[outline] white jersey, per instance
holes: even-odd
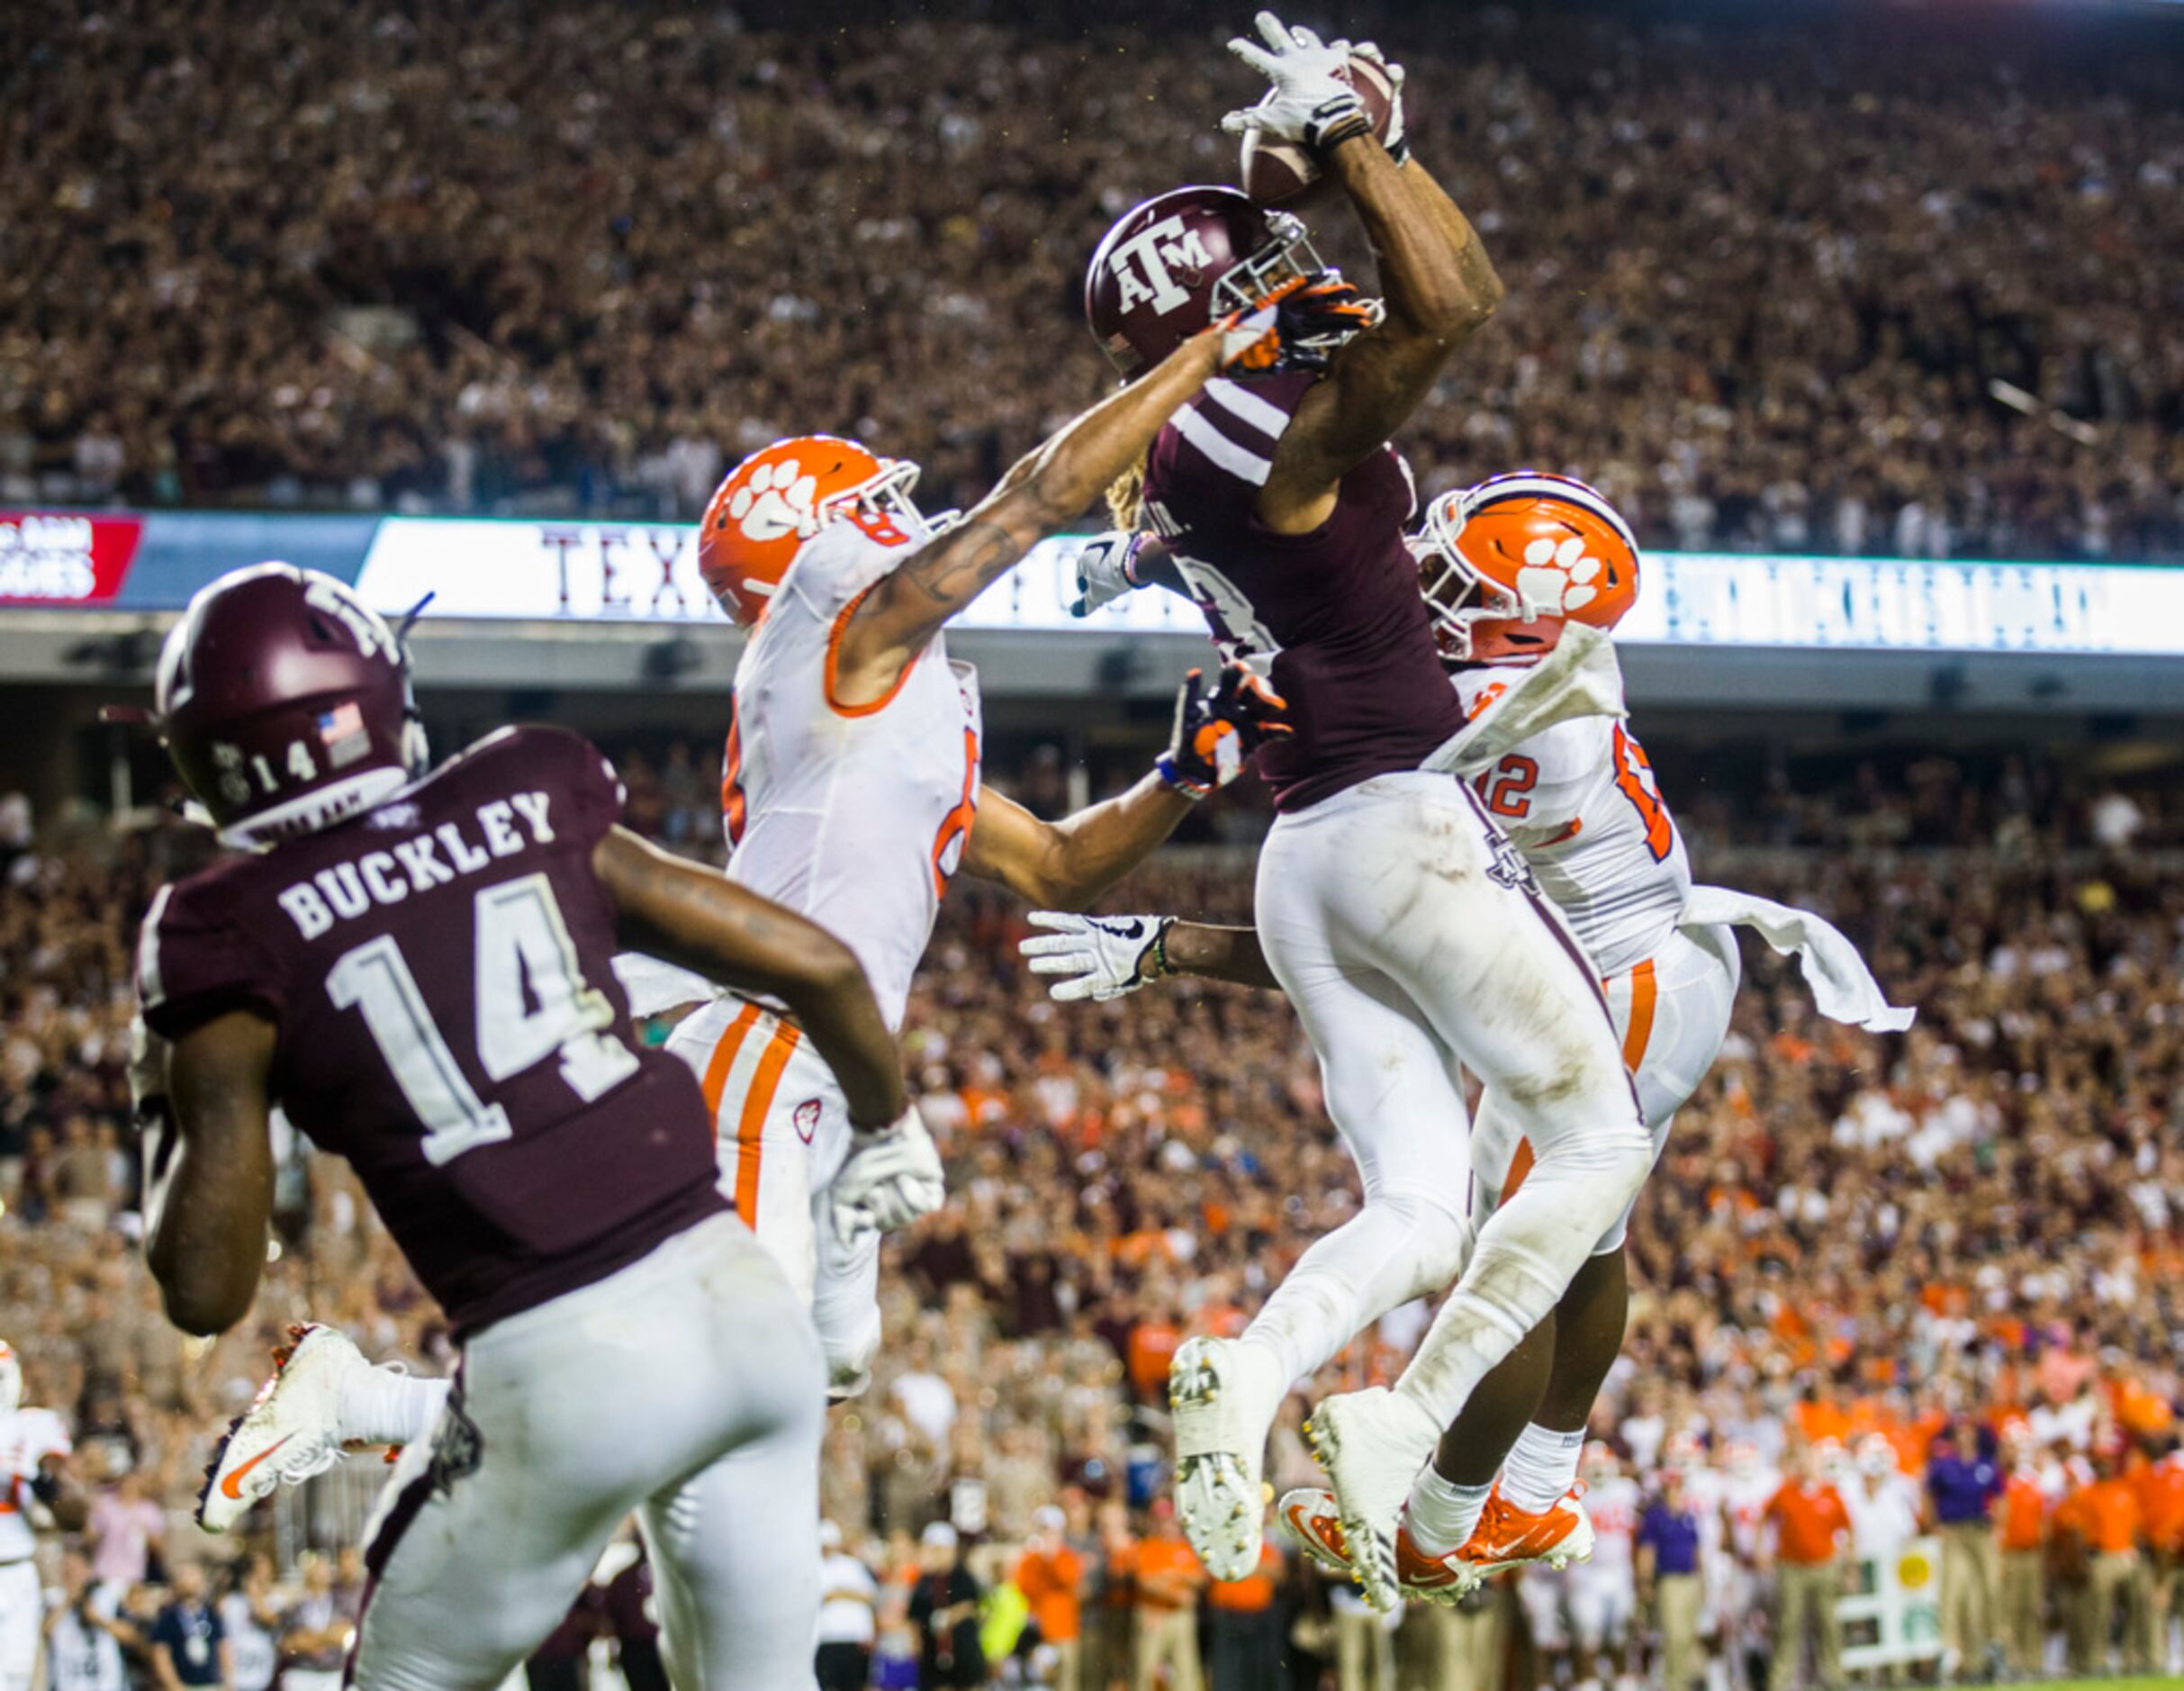
[[[1692,881],[1684,844],[1660,796],[1648,758],[1623,723],[1611,717],[1585,716],[1555,724],[1530,736],[1471,781],[1483,803],[1531,866],[1544,892],[1564,911],[1600,975],[1612,977],[1653,955],[1681,920]],[[1509,687],[1510,678],[1489,667],[1459,671],[1452,677],[1468,719]]]
[[[1854,1555],[1888,1560],[1918,1533],[1922,1496],[1918,1483],[1898,1470],[1877,1477],[1853,1476],[1837,1486],[1851,1523]]]
[[[29,1484],[47,1455],[67,1456],[73,1449],[68,1429],[58,1415],[45,1408],[27,1407],[0,1417],[0,1565],[23,1560],[33,1555],[37,1544],[28,1513],[36,1506]]]
[[[806,547],[786,576],[744,654],[737,674],[722,793],[732,878],[831,930],[856,954],[891,1029],[901,1026],[913,974],[930,938],[941,896],[966,849],[979,791],[982,723],[975,670],[951,663],[937,634],[885,700],[863,706],[839,706],[832,697],[838,643],[855,602],[901,561],[901,549],[880,546],[847,522],[836,522]]]
[[[1613,1475],[1588,1486],[1583,1503],[1596,1536],[1593,1552],[1588,1561],[1575,1565],[1587,1577],[1631,1578],[1635,1565],[1635,1537],[1638,1524],[1642,1497],[1638,1483],[1627,1476]]]
[[[1767,1506],[1782,1484],[1782,1471],[1764,1462],[1746,1474],[1725,1473],[1722,1478],[1721,1500],[1727,1515],[1733,1550],[1741,1560],[1757,1560]]]

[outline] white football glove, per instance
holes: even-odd
[[[945,1198],[944,1177],[939,1154],[913,1103],[895,1123],[884,1130],[853,1132],[852,1150],[829,1189],[830,1216],[837,1242],[846,1249],[868,1234],[895,1230],[940,1207]]]
[[[1033,974],[1065,976],[1049,986],[1051,997],[1061,1002],[1091,999],[1102,1002],[1125,996],[1164,974],[1157,947],[1176,918],[1146,915],[1095,917],[1050,911],[1033,911],[1026,918],[1031,924],[1054,931],[1024,939],[1019,947]]]
[[[1069,616],[1082,618],[1126,595],[1142,585],[1134,573],[1134,560],[1144,536],[1138,532],[1112,529],[1091,538],[1078,547],[1071,560],[1075,570],[1078,597],[1068,607]]]
[[[1386,77],[1393,92],[1389,114],[1383,143],[1389,154],[1400,164],[1409,158],[1404,122],[1403,93],[1406,74],[1403,67],[1388,60],[1376,42],[1367,41],[1355,44],[1351,50],[1351,56],[1369,59]]]
[[[1340,141],[1370,131],[1369,120],[1358,92],[1336,74],[1349,64],[1349,42],[1322,43],[1315,32],[1304,27],[1288,28],[1270,11],[1261,11],[1254,21],[1268,47],[1264,49],[1240,36],[1229,41],[1230,51],[1271,81],[1272,92],[1256,106],[1226,114],[1222,129],[1236,135],[1257,129],[1264,139],[1299,144],[1316,154]]]

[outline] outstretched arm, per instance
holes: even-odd
[[[1194,804],[1156,773],[1149,773],[1124,793],[1053,822],[1045,821],[1000,793],[982,788],[964,864],[967,873],[1002,884],[1040,909],[1078,910],[1096,900],[1168,838]]]
[[[1163,948],[1169,973],[1223,981],[1277,991],[1283,990],[1266,961],[1255,927],[1224,927],[1177,921],[1168,929]]]
[[[171,1322],[188,1334],[211,1336],[232,1327],[250,1308],[264,1265],[274,1196],[275,1165],[270,1142],[268,1081],[277,1032],[275,1023],[250,1010],[235,1010],[215,1017],[176,1039],[168,1063],[167,1087],[177,1144],[167,1193],[148,1243],[148,1259]]]
[[[1058,1000],[1112,1000],[1172,975],[1187,974],[1277,990],[1281,987],[1267,963],[1254,929],[1186,923],[1171,916],[1087,916],[1037,909],[1027,918],[1034,927],[1047,930],[1019,942],[1032,974],[1060,977],[1050,984],[1050,995]]]
[[[1196,802],[1234,778],[1262,744],[1290,733],[1286,703],[1245,665],[1232,662],[1209,685],[1199,669],[1190,670],[1178,692],[1170,746],[1151,772],[1126,792],[1050,824],[1002,795],[983,789],[964,864],[974,874],[1006,885],[1040,908],[1075,910],[1093,901],[1166,839]]]
[[[1325,168],[1347,191],[1375,248],[1386,314],[1380,325],[1356,337],[1336,354],[1326,376],[1307,393],[1276,450],[1273,471],[1257,498],[1257,517],[1276,532],[1306,533],[1328,520],[1341,476],[1383,445],[1426,397],[1452,352],[1492,315],[1505,292],[1472,225],[1416,159],[1399,166],[1370,135],[1341,142],[1329,155]]]
[[[593,865],[619,913],[619,937],[627,947],[694,971],[726,985],[778,999],[790,1008],[842,1087],[853,1124],[872,1129],[897,1121],[906,1108],[900,1063],[892,1037],[854,954],[829,932],[727,879],[719,872],[661,851],[618,826],[603,837],[593,854]]]
[[[884,698],[940,628],[1016,564],[1035,543],[1079,517],[1112,480],[1141,458],[1170,415],[1215,374],[1223,356],[1223,330],[1218,325],[1188,339],[1153,370],[1081,415],[1018,463],[962,522],[926,543],[858,601],[843,637],[835,687],[840,704],[857,707]]]

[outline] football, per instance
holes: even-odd
[[[1301,146],[1284,141],[1264,139],[1258,130],[1247,131],[1241,145],[1240,166],[1241,186],[1253,201],[1266,206],[1293,206],[1309,201],[1321,185],[1319,167]],[[1385,141],[1395,91],[1381,66],[1368,59],[1353,53],[1342,76],[1360,95],[1376,138]]]

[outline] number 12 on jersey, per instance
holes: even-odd
[[[474,1050],[490,1081],[502,1081],[558,1053],[562,1078],[586,1104],[594,1101],[639,1069],[636,1054],[609,1034],[613,1008],[605,994],[583,981],[578,954],[547,877],[543,872],[485,888],[474,899]],[[357,1008],[404,1099],[425,1130],[420,1149],[436,1167],[480,1146],[510,1139],[514,1132],[503,1105],[481,1100],[429,1010],[423,993],[393,936],[383,935],[345,952],[328,973],[328,991],[338,1009]]]

